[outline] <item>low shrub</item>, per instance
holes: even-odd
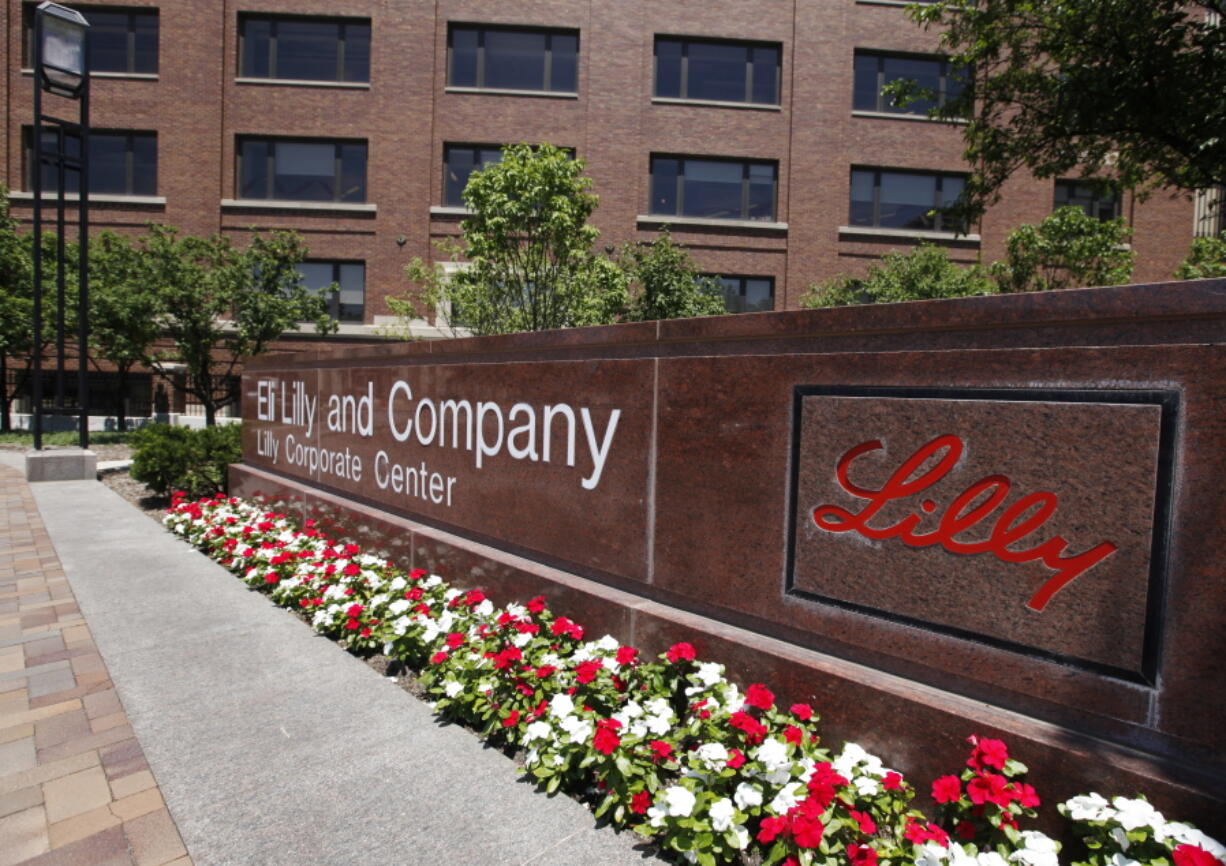
[[[133,436],[134,450],[131,477],[145,484],[158,494],[166,495],[175,490],[181,490],[192,496],[203,496],[226,491],[229,464],[241,461],[241,424],[208,427],[198,430],[159,424],[139,429]]]

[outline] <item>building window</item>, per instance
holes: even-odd
[[[157,194],[157,135],[151,132],[91,130],[89,140],[89,194],[102,195],[152,196]],[[25,159],[24,182],[28,190],[33,190],[33,127],[24,127],[23,132]],[[57,168],[45,163],[42,167],[42,189],[53,194],[57,189]],[[80,136],[65,133],[64,138],[64,151],[69,160],[79,159],[81,153]],[[43,128],[43,156],[52,155],[57,149],[57,129]],[[75,167],[65,171],[65,188],[68,193],[80,193],[80,173]]]
[[[1087,215],[1103,221],[1113,219],[1120,215],[1120,197],[1117,191],[1076,180],[1057,180],[1055,184],[1054,208],[1073,206],[1081,208]]]
[[[854,85],[853,110],[921,115],[958,97],[965,86],[966,75],[954,68],[945,59],[857,52],[854,61]],[[918,87],[933,94],[931,99],[916,99],[903,106],[895,106],[884,90],[887,85],[900,80],[914,81]]]
[[[307,140],[261,138],[239,138],[237,149],[237,197],[241,199],[265,199],[295,201],[330,201],[352,203],[366,202],[366,176],[367,146],[365,142]]]
[[[780,100],[780,46],[767,44],[699,40],[657,37],[655,44],[655,97],[778,105]]]
[[[501,147],[496,145],[444,145],[444,156],[443,204],[450,206],[465,206],[462,194],[472,173],[483,169],[487,166],[501,161],[502,154]]]
[[[333,319],[343,322],[362,322],[364,317],[365,265],[361,262],[328,261],[311,260],[300,262],[296,267],[302,279],[302,284],[309,290],[324,297],[328,313]]]
[[[774,279],[770,277],[736,276],[728,276],[716,275],[716,279],[723,285],[725,305],[729,313],[762,312],[774,310]]]
[[[578,33],[570,31],[531,30],[453,24],[449,29],[448,86],[508,90],[577,93]]]
[[[874,169],[852,169],[849,225],[932,231],[963,232],[965,227],[952,224],[940,211],[955,203],[965,188],[965,176],[924,172],[895,171]]]
[[[672,215],[697,218],[774,221],[775,217],[777,166],[774,162],[758,162],[663,156],[652,156],[651,161],[651,192],[650,213],[654,215]]]
[[[159,15],[156,9],[138,9],[130,10],[89,7],[84,9],[90,25],[89,32],[88,63],[91,72],[130,74],[156,74],[158,70]],[[26,3],[23,8],[26,37],[22,64],[28,68],[33,65],[35,3]]]
[[[371,28],[368,20],[252,16],[244,15],[239,18],[239,77],[292,80],[344,82],[368,82],[370,78],[370,50]]]

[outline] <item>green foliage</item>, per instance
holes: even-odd
[[[1187,256],[1175,271],[1174,276],[1179,279],[1226,278],[1226,231],[1222,231],[1217,237],[1200,237],[1195,239]]]
[[[1009,234],[1006,261],[992,264],[991,271],[1002,292],[1021,292],[1121,284],[1130,280],[1135,253],[1127,247],[1132,232],[1121,219],[1101,221],[1084,213],[1080,208],[1071,206],[1058,209],[1037,225],[1023,224]]]
[[[205,496],[227,490],[228,465],[241,461],[241,424],[230,424],[203,428],[198,430],[155,424],[137,431],[133,436],[134,452],[130,476],[160,494],[165,495],[180,489],[191,496]]]
[[[665,231],[651,242],[638,242],[627,244],[620,250],[618,261],[631,286],[631,297],[623,321],[646,321],[687,317],[720,315],[726,312],[722,285],[717,279],[700,275],[697,266],[684,247],[673,242],[669,233]]]
[[[173,227],[150,225],[149,234],[137,240],[125,280],[128,284],[155,287],[158,328],[173,341],[174,351],[149,354],[144,362],[166,376],[174,363],[187,366],[186,391],[197,397],[205,409],[207,425],[213,426],[217,411],[238,399],[228,382],[242,360],[259,354],[284,331],[297,329],[300,322],[313,322],[319,334],[333,333],[337,324],[327,317],[324,300],[304,287],[295,266],[304,259],[308,249],[294,232],[275,232],[267,236],[254,236],[246,249],[237,250],[228,238],[218,235],[206,238],[180,235]]]
[[[889,252],[877,263],[870,265],[866,276],[862,278],[841,275],[824,283],[811,286],[809,292],[801,298],[801,305],[809,308],[880,302],[892,302],[991,294],[997,291],[982,267],[977,265],[962,266],[950,261],[944,248],[930,244],[923,244],[908,252]]]
[[[939,119],[970,119],[963,129],[966,161],[975,169],[961,208],[971,218],[998,199],[1001,184],[1020,167],[1040,177],[1093,174],[1129,188],[1150,184],[1192,190],[1226,183],[1226,27],[1221,26],[1221,0],[946,0],[910,9],[911,16],[924,27],[942,29],[942,45],[954,65],[972,69],[971,82],[959,98],[932,112]]]

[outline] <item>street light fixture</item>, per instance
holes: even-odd
[[[72,98],[78,98],[86,78],[86,40],[89,23],[78,11],[47,1],[36,7],[36,15],[41,19],[40,54],[38,73],[42,78],[42,87],[48,91]]]

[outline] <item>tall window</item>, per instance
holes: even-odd
[[[444,152],[443,204],[450,206],[464,206],[462,194],[472,173],[480,170],[491,164],[500,162],[502,156],[501,147],[494,145],[445,145]]]
[[[262,138],[239,138],[237,149],[237,197],[244,199],[264,199],[301,201],[366,202],[366,142],[305,140]]]
[[[329,261],[302,261],[296,267],[306,288],[324,297],[329,315],[334,319],[345,322],[362,322],[364,315],[365,266],[363,262]]]
[[[770,277],[726,276],[716,276],[723,286],[725,305],[729,313],[760,312],[774,310],[774,279]]]
[[[106,9],[91,7],[85,10],[89,23],[89,67],[92,72],[139,74],[156,74],[158,70],[159,15],[157,9]],[[22,63],[27,67],[32,66],[34,55],[34,17],[35,3],[26,3],[23,8],[26,37]]]
[[[1081,208],[1086,214],[1099,220],[1109,220],[1120,216],[1120,197],[1117,191],[1106,189],[1077,180],[1057,180],[1055,185],[1054,208],[1073,206]]]
[[[721,160],[666,156],[652,156],[650,214],[719,219],[774,221],[775,217],[777,166],[772,162]]]
[[[734,102],[779,105],[780,59],[781,50],[778,45],[741,42],[711,41],[665,37],[657,37],[655,44],[655,97]]]
[[[152,132],[90,130],[90,194],[152,196],[157,194],[157,136]],[[23,132],[25,159],[24,183],[27,189],[33,190],[33,127],[24,127]],[[45,163],[42,167],[42,185],[45,192],[55,192],[57,188],[57,169]],[[79,136],[64,135],[64,148],[69,159],[79,158],[81,151]],[[70,170],[65,172],[65,188],[68,193],[80,193],[80,178],[78,170]],[[57,131],[43,128],[43,148],[45,153],[52,153],[57,147]]]
[[[854,61],[854,89],[853,106],[855,110],[921,115],[958,97],[965,86],[966,76],[964,71],[954,68],[944,59],[857,52]],[[900,80],[912,80],[920,88],[931,93],[933,98],[913,100],[904,106],[895,106],[884,90],[887,85]]]
[[[368,20],[262,16],[244,15],[239,18],[240,60],[239,76],[252,78],[344,82],[368,82],[370,78],[370,50],[371,28]]]
[[[965,176],[924,172],[896,171],[873,169],[852,169],[849,225],[950,232],[963,231],[964,227],[953,224],[939,211],[955,203],[965,188]]]
[[[578,34],[572,31],[513,29],[470,25],[452,25],[449,30],[448,85],[456,87],[575,93],[577,89]]]

